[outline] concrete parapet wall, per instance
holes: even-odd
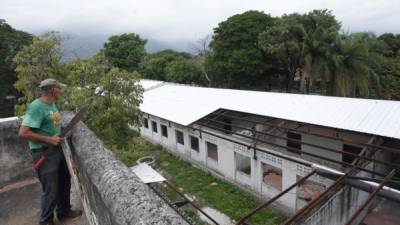
[[[72,137],[67,142],[63,144],[63,150],[70,168],[73,181],[79,193],[83,203],[86,215],[90,224],[109,225],[126,225],[165,224],[184,225],[188,224],[182,217],[171,208],[160,198],[127,167],[115,157],[113,153],[105,147],[102,141],[98,139],[95,135],[84,123],[80,122],[75,128]],[[34,171],[31,167],[32,160],[28,148],[27,142],[18,138],[18,131],[21,121],[16,118],[11,119],[0,120],[0,188],[7,185],[30,177],[34,177]],[[74,116],[70,113],[63,113],[63,125]]]
[[[72,168],[75,168],[74,173],[78,181],[82,194],[86,213],[91,224],[133,225],[146,224],[187,224],[184,219],[171,208],[160,198],[127,167],[121,161],[117,160],[114,154],[104,146],[103,142],[97,138],[93,132],[83,123],[79,123],[75,128],[74,133],[69,143],[63,146],[65,152],[69,152],[72,154],[66,157],[72,162]],[[63,118],[71,118],[71,114],[66,114]]]
[[[34,171],[31,167],[32,160],[30,155],[28,151],[28,143],[18,138],[18,131],[21,121],[17,118],[11,118],[0,121],[0,188],[9,184],[34,176]]]

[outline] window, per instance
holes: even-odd
[[[182,145],[184,145],[184,137],[183,132],[176,130],[176,142]]]
[[[251,175],[251,161],[250,157],[239,154],[235,152],[236,164],[236,170],[237,170],[245,174],[250,175]]]
[[[148,119],[146,118],[144,118],[144,127],[148,129],[149,127],[148,123]]]
[[[209,159],[210,158],[216,161],[218,161],[218,149],[217,145],[209,142],[206,142],[207,150],[207,154]]]
[[[261,164],[263,176],[263,182],[268,185],[278,190],[282,190],[282,170],[273,166],[262,162]]]
[[[157,127],[157,123],[154,121],[152,121],[152,128],[153,132],[157,133],[158,131]]]
[[[315,198],[324,192],[326,188],[325,186],[314,181],[310,180],[307,180],[298,186],[297,191],[297,196],[298,198],[307,202],[308,202]],[[298,175],[296,177],[298,182],[302,177]]]
[[[286,149],[289,151],[297,154],[301,154],[301,143],[295,142],[296,141],[287,140],[287,147],[289,147],[292,149]],[[288,132],[287,134],[287,138],[294,139],[300,141],[301,141],[301,134],[294,133],[292,132]]]
[[[190,136],[191,149],[195,150],[195,151],[199,152],[199,142],[198,138],[194,137],[195,136]]]
[[[162,124],[161,125],[161,133],[163,137],[167,137],[168,139],[168,133],[167,126]]]
[[[361,152],[362,148],[360,147],[355,146],[351,145],[343,144],[343,151],[346,152],[354,154],[358,154],[357,155]],[[353,161],[356,157],[352,155],[344,154],[342,154],[342,161],[348,163],[352,163]]]

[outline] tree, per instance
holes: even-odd
[[[371,83],[379,93],[379,80],[377,74],[380,65],[383,59],[381,53],[378,51],[383,51],[381,43],[377,42],[370,34],[358,33],[359,34],[345,35],[338,37],[328,55],[325,66],[326,70],[325,71],[329,80],[330,89],[329,92],[330,95],[335,95],[355,97],[365,97],[369,95],[370,85]]]
[[[142,70],[141,70],[143,77],[143,78],[159,80],[165,81],[167,80],[166,75],[166,71],[165,71],[167,64],[168,64],[179,58],[189,59],[193,57],[190,54],[186,53],[178,52],[171,50],[165,50],[156,53],[147,55],[144,60],[141,66]]]
[[[292,92],[294,79],[295,75],[304,67],[304,58],[306,54],[306,46],[304,41],[306,36],[306,31],[300,21],[304,18],[302,15],[296,13],[289,15],[285,15],[281,18],[275,21],[274,25],[266,28],[259,36],[259,42],[261,47],[266,53],[268,55],[277,59],[278,66],[281,67],[285,74],[285,78],[284,80],[286,92]]]
[[[115,35],[110,37],[108,41],[104,45],[102,51],[109,62],[115,67],[126,70],[131,72],[134,71],[139,71],[139,66],[143,59],[146,54],[145,48],[144,47],[147,41],[148,40],[142,39],[139,35],[132,33],[127,34]]]
[[[391,99],[400,100],[400,34],[385,33],[378,37],[378,40],[383,41],[387,47],[386,51],[382,54],[385,56],[384,61],[382,64],[381,70],[379,71],[379,75],[381,80],[382,88],[382,93],[383,97],[387,99]]]
[[[382,86],[381,97],[385,99],[387,99],[400,100],[400,57],[396,57],[398,58],[385,58],[385,61],[382,66],[382,69],[379,74]]]
[[[32,42],[32,35],[28,33],[22,31],[16,30],[6,23],[6,21],[0,19],[0,81],[0,104],[4,98],[8,94],[16,94],[13,85],[17,78],[14,70],[15,66],[12,60],[17,52],[24,46],[30,45]]]
[[[165,68],[165,72],[166,80],[170,82],[180,83],[184,83],[188,84],[195,83],[200,84],[198,83],[203,83],[201,75],[201,71],[199,67],[195,64],[193,60],[186,59],[182,57],[178,57],[180,58],[177,58],[173,61],[167,64]]]
[[[112,67],[112,65],[108,62],[103,53],[98,53],[98,54],[90,58],[79,60],[71,61],[66,63],[65,65],[68,72],[67,81],[66,81],[70,86],[77,87],[85,87],[89,85],[98,83]]]
[[[18,99],[18,103],[16,106],[16,114],[21,115],[25,112],[27,104],[34,100],[38,95],[38,88],[40,81],[49,78],[53,78],[64,81],[66,75],[64,67],[61,63],[62,53],[60,47],[61,40],[58,34],[58,33],[52,32],[44,34],[40,37],[33,37],[33,43],[29,46],[25,46],[14,56],[13,61],[16,66],[15,72],[16,71],[18,79],[13,86],[24,96]]]
[[[59,62],[63,55],[59,48],[61,43],[58,35],[53,32],[35,38],[32,45],[24,48],[18,52],[14,59],[18,76],[18,80],[15,84],[16,88],[24,95],[21,99],[20,105],[16,109],[21,116],[25,111],[26,105],[32,101],[38,96],[37,88],[41,80],[50,77],[57,79],[67,84],[67,88],[63,90],[63,94],[64,98],[57,102],[60,109],[76,110],[84,105],[89,105],[90,109],[90,116],[85,121],[94,132],[110,144],[125,142],[132,135],[126,135],[131,132],[129,125],[137,127],[140,123],[141,117],[138,107],[141,102],[143,90],[139,84],[138,79],[141,76],[136,72],[130,72],[117,68],[113,68],[102,53],[96,56],[88,59],[73,61],[63,64]]]
[[[248,11],[244,13],[235,15],[220,23],[217,28],[214,28],[214,32],[213,39],[210,44],[212,52],[207,61],[207,66],[210,70],[210,79],[214,81],[216,86],[235,88],[248,88],[258,86],[266,90],[268,86],[264,83],[268,80],[270,65],[265,62],[267,61],[264,50],[260,47],[257,35],[273,24],[274,18],[262,12],[256,11]]]
[[[70,80],[70,84],[67,107],[74,109],[79,108],[83,105],[88,105],[90,108],[90,115],[85,122],[90,128],[94,130],[97,135],[109,144],[126,143],[131,137],[130,133],[132,132],[129,126],[137,127],[141,122],[141,113],[138,107],[142,101],[142,96],[143,90],[138,81],[140,75],[136,72],[130,72],[117,68],[105,69],[104,65],[93,62],[83,62],[100,73],[95,79],[87,83],[85,87],[70,86],[78,80]],[[82,77],[90,77],[93,73],[87,70],[86,74],[82,74]],[[71,72],[74,70],[70,66]]]
[[[325,9],[326,10],[314,10],[303,16],[301,23],[304,28],[305,32],[305,36],[304,40],[305,46],[305,58],[304,58],[306,77],[307,77],[306,88],[305,93],[315,92],[315,85],[312,84],[318,79],[322,81],[326,80],[322,76],[321,72],[322,70],[321,66],[325,63],[321,62],[325,60],[328,53],[337,36],[340,29],[340,24],[331,13],[331,12]]]
[[[393,58],[394,57],[400,57],[400,34],[396,34],[396,35],[392,33],[385,33],[378,37],[379,40],[383,41],[387,44],[388,48],[388,50],[385,54],[385,56]]]
[[[209,58],[211,54],[211,50],[209,46],[211,40],[211,36],[207,34],[207,36],[203,38],[198,40],[197,45],[196,47],[195,45],[195,50],[197,53],[196,57],[194,59],[196,64],[200,69],[205,81],[206,81],[208,87],[211,87],[213,82],[210,78],[209,73],[208,75],[207,61]]]

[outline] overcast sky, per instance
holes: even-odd
[[[0,18],[4,19],[15,28],[37,34],[44,31],[53,30],[83,35],[88,34],[110,35],[126,32],[135,32],[146,38],[168,41],[194,41],[212,33],[212,29],[232,15],[249,10],[260,10],[275,16],[296,12],[304,13],[314,9],[329,8],[342,24],[344,31],[372,31],[378,34],[386,32],[400,33],[400,0],[197,0],[95,0],[0,0]]]

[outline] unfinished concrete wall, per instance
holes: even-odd
[[[113,153],[105,147],[102,141],[98,139],[92,131],[86,127],[84,123],[80,123],[75,127],[74,134],[69,143],[63,146],[65,152],[71,153],[67,158],[72,162],[71,164],[80,187],[86,213],[91,224],[111,225],[166,224],[187,224],[182,217],[171,208],[160,198],[129,169],[121,161],[117,160]],[[67,119],[71,117],[71,114],[64,115]]]
[[[18,138],[18,130],[21,122],[18,118],[14,117],[15,118],[1,119],[0,124],[0,188],[9,184],[34,176],[34,171],[31,167],[32,160],[30,155],[28,151],[28,143]]]

